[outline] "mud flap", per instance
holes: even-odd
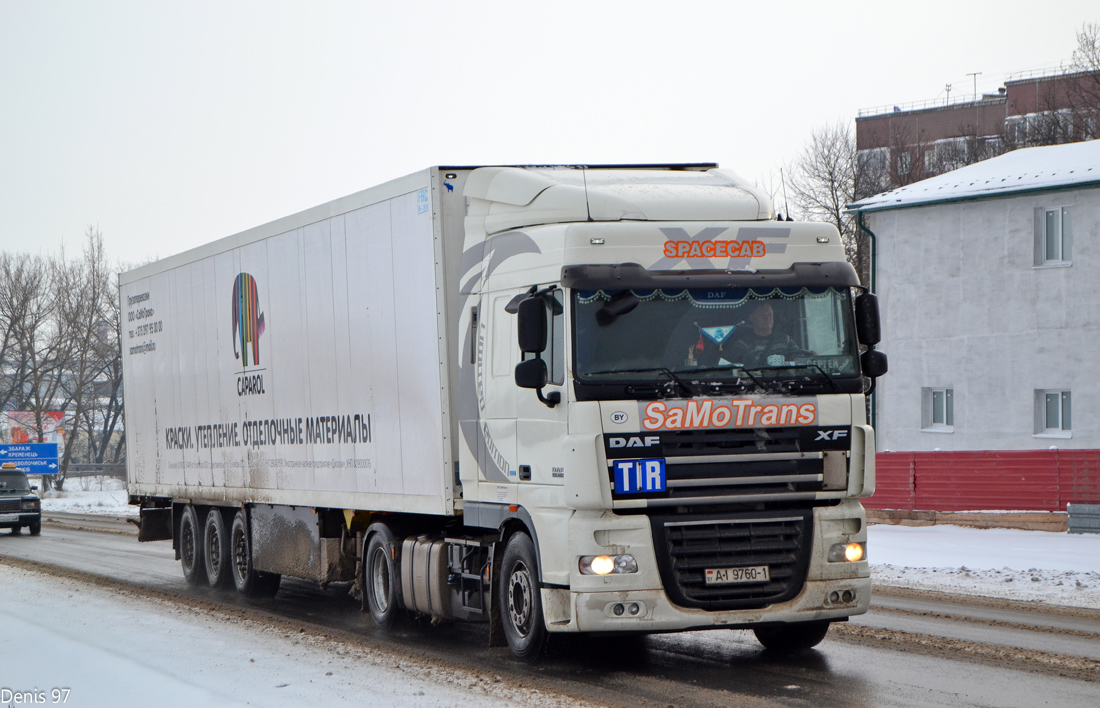
[[[499,585],[495,576],[495,570],[497,566],[496,557],[496,548],[498,544],[494,544],[489,569],[490,591],[489,622],[489,647],[496,647],[508,646],[504,631],[498,608],[499,604],[502,600],[499,596]]]
[[[144,542],[168,540],[173,539],[172,528],[172,508],[140,508],[138,542]]]

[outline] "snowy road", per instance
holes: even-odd
[[[697,632],[632,639],[565,641],[536,669],[514,663],[503,649],[488,649],[485,628],[471,624],[434,628],[416,622],[389,636],[376,631],[339,584],[323,591],[308,582],[288,581],[275,601],[250,604],[231,594],[187,588],[167,543],[138,544],[132,535],[100,533],[50,526],[37,538],[0,534],[0,595],[7,613],[10,597],[20,597],[16,609],[24,630],[45,638],[34,656],[9,653],[0,665],[0,686],[17,687],[10,675],[34,675],[38,689],[67,682],[74,691],[68,705],[124,705],[118,675],[133,674],[164,688],[165,705],[226,705],[251,700],[253,705],[302,705],[302,691],[323,691],[325,705],[492,705],[494,700],[517,705],[546,705],[587,699],[602,705],[735,705],[788,706],[813,704],[845,706],[934,705],[1100,705],[1099,667],[1094,647],[1100,644],[1100,614],[1067,610],[1044,614],[1018,604],[961,605],[893,595],[877,597],[871,614],[835,628],[816,653],[797,659],[780,659],[764,654],[750,633],[738,631]],[[80,658],[115,668],[85,675],[68,662],[42,663],[42,653]],[[73,570],[49,581],[6,558],[21,558]],[[265,672],[256,668],[258,650],[263,650]],[[100,582],[82,573],[110,578]],[[1044,668],[1037,659],[1055,661]]]

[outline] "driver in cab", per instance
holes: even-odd
[[[787,355],[804,355],[809,353],[797,346],[790,336],[775,329],[775,312],[772,304],[767,301],[761,301],[752,306],[746,321],[732,327],[701,328],[698,343],[689,349],[687,365],[706,367],[741,365],[751,366],[782,365],[786,362]],[[771,361],[775,355],[783,356],[783,361]]]

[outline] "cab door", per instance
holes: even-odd
[[[523,358],[542,358],[546,364],[549,384],[542,390],[545,398],[556,392],[561,400],[552,407],[541,401],[535,390],[517,388],[517,441],[518,481],[521,486],[564,486],[565,444],[567,429],[568,394],[566,356],[568,350],[565,305],[562,289],[557,288],[536,296],[543,301],[547,311],[547,347],[539,354],[524,354]],[[514,345],[518,353],[518,340]]]

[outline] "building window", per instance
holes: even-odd
[[[1035,431],[1037,435],[1051,435],[1061,437],[1070,435],[1072,428],[1072,407],[1071,392],[1067,390],[1035,390],[1035,410],[1036,414]]]
[[[1072,258],[1072,213],[1070,207],[1041,207],[1035,209],[1035,265],[1064,265],[1070,263]]]
[[[952,388],[940,388],[924,387],[922,391],[922,430],[929,432],[953,432],[954,418],[954,393]]]
[[[898,172],[902,175],[906,175],[910,172],[911,162],[911,155],[907,152],[901,152],[898,156]]]

